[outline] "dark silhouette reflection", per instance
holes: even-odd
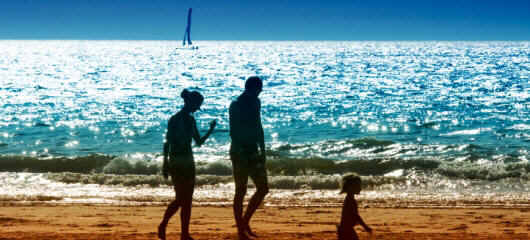
[[[343,205],[340,225],[337,226],[338,236],[338,240],[346,240],[359,239],[353,227],[358,224],[362,225],[367,232],[371,233],[372,229],[368,227],[360,216],[358,212],[358,208],[357,203],[355,199],[355,194],[359,194],[361,190],[361,178],[356,175],[350,174],[343,177],[343,181],[341,193],[347,193]]]
[[[204,98],[200,93],[195,91],[191,92],[185,89],[181,94],[185,104],[181,110],[169,119],[167,132],[163,150],[164,159],[163,162],[163,174],[166,180],[170,174],[175,192],[175,199],[169,204],[162,221],[159,226],[158,235],[159,239],[165,239],[165,234],[167,225],[171,217],[182,207],[180,216],[181,218],[181,240],[192,240],[189,234],[189,226],[192,202],[192,198],[195,182],[195,164],[191,144],[192,138],[198,146],[202,145],[212,132],[216,125],[216,120],[210,121],[210,130],[201,138],[196,125],[196,121],[191,114],[200,109]]]
[[[260,113],[261,105],[260,101],[258,97],[262,89],[262,80],[258,77],[249,77],[245,84],[245,90],[236,100],[232,102],[229,109],[230,133],[231,138],[230,155],[233,167],[233,174],[235,182],[235,193],[233,209],[238,232],[239,240],[249,239],[249,235],[257,237],[250,228],[249,223],[254,213],[261,203],[269,190],[268,188],[267,175],[265,167],[265,151],[264,136]],[[243,201],[247,191],[248,176],[252,179],[256,187],[256,191],[249,201],[245,214],[243,216]]]

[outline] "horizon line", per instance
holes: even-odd
[[[530,41],[530,39],[524,40],[517,39],[512,40],[488,39],[472,39],[458,40],[436,39],[397,39],[393,40],[381,39],[346,39],[342,40],[308,39],[305,40],[301,39],[250,39],[239,40],[235,39],[221,39],[217,40],[211,39],[204,39],[202,40],[192,40],[195,42],[220,41],[238,41],[245,42],[243,41],[254,42],[314,42],[318,41],[323,42],[525,42]],[[39,38],[0,38],[0,41],[169,41],[182,42],[178,39],[123,39],[111,38],[107,39],[103,38],[85,38]]]

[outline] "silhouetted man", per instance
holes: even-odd
[[[263,200],[269,190],[268,188],[267,175],[265,167],[265,153],[264,134],[260,115],[261,104],[258,97],[262,89],[262,80],[258,77],[249,77],[245,84],[245,90],[237,99],[231,103],[229,110],[230,132],[231,140],[230,155],[233,167],[233,172],[235,183],[235,193],[233,209],[240,240],[250,239],[248,235],[257,237],[252,231],[249,225],[252,216]],[[243,201],[247,190],[248,176],[252,179],[256,187],[256,191],[250,200],[245,214],[243,216]]]

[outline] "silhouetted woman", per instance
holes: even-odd
[[[192,138],[198,146],[202,145],[212,132],[216,125],[216,120],[210,121],[210,130],[202,137],[200,137],[194,117],[191,114],[200,109],[204,99],[202,95],[196,91],[189,91],[185,89],[181,92],[181,96],[184,100],[184,104],[183,108],[169,119],[167,132],[163,150],[164,157],[163,164],[163,175],[167,179],[170,174],[176,195],[175,199],[169,205],[165,212],[163,219],[158,228],[158,235],[160,239],[165,239],[166,228],[170,218],[177,212],[179,207],[181,207],[181,240],[192,240],[189,233],[189,225],[191,213],[192,199],[195,181],[195,164],[191,144]]]

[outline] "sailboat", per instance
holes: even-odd
[[[191,35],[191,20],[192,8],[189,8],[188,13],[187,21],[187,25],[185,30],[184,37],[182,43],[183,47],[181,48],[176,48],[179,49],[189,49],[194,50],[198,49],[198,46],[192,46]]]

